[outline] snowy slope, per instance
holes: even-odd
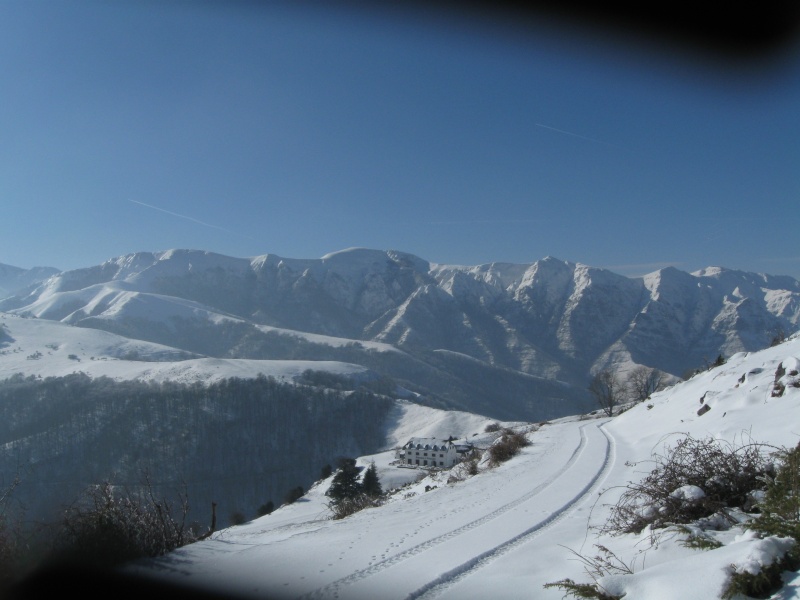
[[[58,269],[50,267],[35,267],[31,269],[24,269],[17,267],[0,263],[0,298],[4,298],[13,294],[21,291],[28,287],[42,282],[51,276],[59,273]]]
[[[0,314],[0,381],[16,375],[45,377],[66,375],[81,372],[92,377],[106,376],[117,380],[172,381],[184,383],[203,382],[207,383],[230,377],[252,378],[260,374],[290,381],[308,369],[326,371],[342,375],[363,376],[369,372],[364,366],[336,361],[227,359],[204,357],[164,345],[130,339],[100,330],[76,327],[55,321],[25,318],[6,313]]]
[[[354,363],[404,383],[440,405],[510,419],[544,419],[586,411],[592,401],[585,387],[593,375],[606,368],[625,374],[639,364],[658,369],[677,378],[722,356],[765,348],[775,336],[793,333],[800,325],[800,282],[793,279],[712,267],[690,274],[669,267],[639,278],[628,278],[604,269],[548,257],[530,264],[440,265],[402,252],[352,248],[313,259],[292,259],[269,254],[250,258],[237,258],[196,250],[128,254],[93,267],[58,273],[38,286],[0,300],[0,310],[107,331],[216,358],[325,360]],[[480,374],[459,357],[480,360]]]
[[[595,528],[605,522],[608,506],[626,483],[647,473],[647,459],[680,434],[734,441],[745,439],[794,447],[800,438],[800,388],[796,371],[800,365],[800,337],[760,352],[736,354],[726,363],[656,395],[615,418],[569,418],[530,427],[531,445],[510,461],[490,470],[484,463],[479,474],[467,479],[445,471],[399,489],[385,505],[360,512],[342,520],[331,520],[324,493],[329,481],[319,483],[302,501],[241,526],[218,531],[211,539],[185,547],[157,561],[130,568],[137,572],[244,597],[297,598],[442,598],[460,600],[492,598],[562,598],[563,591],[543,588],[544,584],[566,578],[581,582],[591,582],[572,551],[594,555],[594,544],[604,544],[633,567],[634,575],[614,575],[600,580],[609,590],[628,599],[706,599],[719,597],[730,575],[731,563],[744,568],[770,561],[780,544],[770,539],[760,540],[741,527],[716,535],[723,547],[707,551],[684,548],[675,532],[660,535],[654,547],[648,535],[598,536]],[[384,481],[400,482],[425,473],[391,465],[391,453],[361,459],[361,465],[374,458]],[[778,367],[783,364],[785,392],[780,398],[771,395]],[[800,598],[796,575],[793,583],[774,599]],[[479,446],[491,442],[481,430],[473,438]],[[699,416],[700,397],[711,409]]]
[[[726,355],[764,347],[778,329],[790,334],[800,326],[800,282],[794,279],[711,267],[689,274],[670,267],[639,278],[628,278],[603,269],[548,257],[530,264],[493,263],[479,266],[440,265],[402,252],[352,248],[313,259],[296,259],[267,254],[251,258],[236,258],[191,249],[124,255],[97,266],[60,273],[24,294],[0,302],[1,310],[112,330],[112,322],[137,321],[141,338],[154,340],[145,323],[168,324],[175,319],[196,319],[198,327],[233,319],[290,330],[396,345],[410,351],[444,349],[465,353],[484,361],[536,375],[582,380],[589,370],[614,365],[624,370],[639,363],[679,375],[722,353]]]

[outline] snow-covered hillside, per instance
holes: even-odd
[[[58,269],[50,267],[37,267],[30,269],[24,269],[17,267],[0,263],[0,299],[19,292],[30,286],[43,282],[49,277],[58,273]]]
[[[354,363],[405,382],[440,405],[512,419],[549,419],[586,410],[591,401],[585,387],[591,376],[603,368],[625,373],[641,364],[679,377],[723,355],[765,348],[773,338],[794,332],[800,325],[800,283],[794,279],[711,267],[691,274],[668,267],[639,278],[628,278],[604,269],[548,257],[530,264],[493,263],[479,266],[437,265],[407,253],[351,247],[316,259],[286,258],[270,254],[245,259],[195,250],[144,252],[118,257],[92,267],[63,272],[0,302],[0,310],[106,331],[217,358],[323,360]],[[463,356],[480,361],[480,376],[470,365]]]
[[[156,474],[165,488],[185,480],[193,501],[193,519],[206,519],[206,508],[212,501],[220,504],[219,525],[228,524],[236,511],[253,516],[260,505],[272,498],[279,502],[292,487],[308,488],[319,476],[320,468],[343,455],[351,456],[397,446],[413,430],[458,436],[483,427],[490,418],[420,406],[402,398],[420,400],[414,393],[360,365],[342,361],[316,360],[265,360],[204,357],[166,346],[57,322],[0,313],[0,391],[3,395],[0,440],[0,472],[8,474],[26,468],[25,478],[15,490],[15,500],[25,505],[29,520],[50,521],[85,489],[87,483],[115,480],[138,481],[144,470]],[[307,333],[320,344],[347,345],[344,340]],[[387,353],[377,342],[372,348],[378,356]],[[47,484],[57,474],[59,486]]]
[[[364,341],[379,341],[412,349],[449,349],[529,373],[550,376],[613,364],[647,364],[680,376],[682,370],[702,364],[703,358],[763,347],[778,328],[793,332],[800,322],[800,283],[793,279],[712,267],[690,274],[669,267],[639,278],[627,278],[606,270],[548,257],[530,264],[494,263],[471,267],[432,264],[408,253],[353,248],[314,259],[291,259],[269,254],[252,258],[235,258],[202,251],[176,250],[122,256],[93,267],[60,273],[18,297],[5,299],[0,308],[22,314],[109,329],[114,321],[143,320],[169,327],[174,318],[216,323],[232,319]]]
[[[361,511],[342,520],[331,520],[324,493],[331,480],[318,483],[302,500],[246,524],[218,531],[208,540],[188,546],[162,558],[130,569],[147,575],[245,597],[292,598],[438,598],[460,600],[495,598],[562,598],[563,591],[543,585],[568,578],[580,582],[592,582],[575,553],[594,557],[597,543],[608,548],[634,572],[603,577],[599,582],[615,595],[644,600],[706,600],[720,596],[734,569],[752,569],[771,562],[784,542],[754,536],[744,525],[706,533],[722,545],[712,550],[691,549],[681,544],[687,534],[670,529],[615,536],[597,533],[627,483],[642,478],[653,466],[649,459],[682,436],[735,443],[751,441],[793,448],[800,440],[800,337],[759,352],[735,354],[726,363],[662,392],[611,419],[594,415],[528,425],[530,445],[515,457],[493,469],[482,463],[479,474],[469,477],[446,471],[435,473],[395,466],[391,452],[359,459],[362,466],[374,460],[387,488],[408,481],[382,506]],[[790,574],[786,588],[773,599],[800,598],[800,578]],[[479,447],[490,443],[492,435],[482,429],[469,436]],[[417,432],[444,435],[415,420]],[[773,395],[777,378],[784,389],[781,396]]]
[[[116,380],[169,381],[180,383],[211,382],[230,377],[253,378],[260,374],[291,382],[308,369],[348,376],[373,377],[366,367],[338,361],[224,359],[205,357],[160,344],[130,339],[100,330],[77,327],[55,321],[20,317],[12,314],[0,313],[0,381],[15,375],[45,377],[57,377],[81,372],[91,377],[109,377]]]

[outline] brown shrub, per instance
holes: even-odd
[[[490,465],[495,466],[506,461],[518,454],[521,448],[530,444],[525,434],[506,429],[501,436],[489,449]]]

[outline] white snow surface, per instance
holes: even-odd
[[[33,318],[25,318],[0,311],[0,381],[16,375],[48,377],[82,373],[92,377],[109,377],[117,380],[172,381],[183,383],[210,383],[230,377],[253,378],[261,374],[281,380],[291,381],[308,369],[325,371],[348,376],[369,376],[369,370],[363,366],[337,361],[229,359],[205,357],[160,344],[130,339],[100,330],[78,327],[59,322]]]
[[[320,334],[311,333],[265,325],[256,325],[256,328],[266,333],[273,332],[286,336],[299,338],[313,344],[327,345],[333,347],[341,347],[352,344],[358,344],[364,348],[380,352],[393,352],[401,354],[406,353],[390,344],[363,340],[357,340]]]
[[[231,597],[372,599],[377,598],[463,600],[521,598],[562,599],[564,591],[543,585],[567,578],[586,583],[592,582],[577,555],[595,556],[597,543],[606,546],[631,568],[634,574],[608,574],[598,580],[607,591],[630,600],[706,600],[720,597],[734,570],[753,572],[781,556],[791,542],[776,537],[761,538],[748,529],[745,516],[736,528],[712,533],[724,545],[714,550],[694,550],[679,544],[687,536],[673,529],[614,536],[597,533],[626,483],[644,476],[649,470],[647,460],[683,435],[739,442],[755,441],[793,448],[800,439],[800,388],[795,370],[800,360],[800,339],[796,336],[783,344],[755,353],[733,355],[727,363],[662,392],[616,417],[578,416],[543,424],[502,424],[527,432],[531,444],[509,461],[491,469],[482,461],[478,476],[464,477],[459,465],[452,471],[429,472],[395,465],[393,451],[358,459],[362,467],[374,461],[385,489],[395,488],[384,505],[332,521],[325,494],[331,479],[319,482],[299,501],[243,525],[215,532],[209,539],[182,548],[164,557],[129,567],[132,571],[226,593]],[[484,433],[484,421],[461,414],[436,414],[408,403],[397,408],[394,441],[401,443],[411,436],[445,435],[450,428],[484,448],[497,434]],[[784,577],[787,584],[773,599],[800,599],[800,576],[791,572]],[[776,369],[781,365],[788,371],[781,380],[786,386],[783,396],[772,397]],[[675,491],[688,500],[700,494],[688,486]],[[711,409],[699,417],[700,399]]]

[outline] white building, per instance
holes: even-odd
[[[415,438],[410,439],[404,446],[397,450],[396,456],[403,465],[409,465],[433,468],[449,468],[459,462],[461,458],[456,445],[450,440],[440,440],[436,438]]]

